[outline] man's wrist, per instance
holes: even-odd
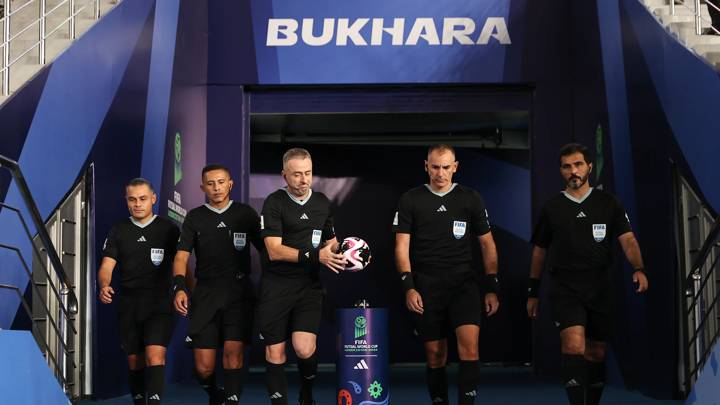
[[[405,293],[406,293],[411,290],[416,290],[414,283],[414,280],[411,272],[407,271],[408,272],[404,272],[400,273],[400,276],[401,284]]]
[[[496,273],[491,273],[489,274],[485,274],[485,282],[486,294],[491,293],[499,295],[500,291],[500,283]]]
[[[529,280],[528,291],[528,298],[538,298],[539,294],[540,282],[540,278],[535,278],[531,277]]]
[[[180,291],[187,293],[187,288],[186,279],[185,275],[182,275],[178,274],[173,277],[173,293],[176,294]]]
[[[315,249],[307,249],[303,250],[298,250],[298,263],[305,264],[315,264],[319,263],[319,250]]]

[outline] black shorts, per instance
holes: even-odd
[[[271,345],[283,342],[288,339],[293,332],[309,332],[317,335],[320,326],[324,296],[324,290],[318,280],[288,279],[271,275],[264,275],[261,281],[259,302],[257,312],[260,328],[260,339],[266,345]]]
[[[140,293],[129,291],[121,291],[118,302],[118,317],[121,346],[128,356],[144,353],[145,347],[151,345],[168,346],[175,326],[176,320],[170,297],[166,291],[154,294]]]
[[[477,279],[473,274],[453,279],[437,278],[415,272],[414,277],[415,287],[422,297],[423,307],[423,314],[413,313],[416,329],[422,341],[429,341],[445,339],[449,331],[453,331],[458,327],[464,325],[481,325],[484,302]]]
[[[224,341],[241,341],[251,343],[255,300],[255,296],[249,276],[245,276],[240,279],[229,279],[200,281],[192,293],[190,301],[188,334],[186,341],[191,347],[201,349],[215,349],[222,346]]]
[[[611,335],[613,322],[612,311],[612,283],[604,277],[589,276],[586,280],[571,279],[554,277],[550,293],[553,321],[560,331],[571,326],[584,326],[586,338],[590,340],[607,341]]]

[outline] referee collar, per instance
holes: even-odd
[[[284,188],[284,190],[287,194],[290,199],[296,203],[300,205],[305,205],[307,202],[311,197],[313,193],[312,189],[310,189],[309,188],[307,197],[302,200],[299,199],[292,195],[287,189],[288,188]]]
[[[157,215],[153,215],[153,216],[147,223],[143,224],[136,220],[131,216],[130,219],[131,222],[136,226],[140,228],[144,228],[151,224],[155,219],[156,219]]]
[[[589,197],[592,192],[594,188],[590,187],[589,191],[583,196],[579,199],[572,196],[564,190],[563,189],[562,194],[570,200],[579,204],[583,202]]]
[[[433,190],[429,184],[425,184],[426,187],[431,193],[436,195],[440,197],[443,197],[454,190],[454,189],[457,185],[457,183],[453,183],[448,191],[444,192],[437,192]]]
[[[222,209],[218,209],[213,207],[209,204],[208,203],[204,204],[205,207],[214,212],[218,214],[221,214],[228,210],[231,205],[233,204],[233,200],[229,200],[228,204],[223,208]]]

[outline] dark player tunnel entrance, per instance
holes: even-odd
[[[501,312],[484,324],[481,334],[481,361],[511,364],[530,362],[530,324],[525,314],[525,284],[529,267],[530,200],[530,143],[531,89],[523,87],[417,87],[373,86],[369,87],[324,87],[250,88],[250,202],[259,212],[265,196],[285,184],[279,174],[283,151],[295,146],[307,148],[313,156],[315,189],[322,191],[334,201],[335,226],[338,237],[359,236],[369,242],[373,253],[373,261],[366,271],[335,276],[329,271],[321,275],[327,289],[326,310],[320,342],[335,342],[332,306],[350,306],[358,299],[367,298],[373,306],[387,306],[391,312],[390,330],[391,362],[424,362],[422,344],[413,335],[412,321],[405,308],[395,271],[391,225],[400,194],[428,181],[422,166],[428,146],[435,143],[446,143],[455,146],[460,164],[453,181],[476,188],[486,200],[498,250],[503,291]],[[321,361],[334,362],[334,345],[320,344]]]

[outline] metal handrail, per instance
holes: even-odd
[[[43,39],[47,39],[49,37],[66,24],[73,19],[84,10],[86,6],[83,6],[75,12],[75,13],[64,20],[49,33],[45,35]]]
[[[53,7],[50,11],[46,11],[45,5],[47,0],[30,0],[13,10],[9,10],[10,6],[5,8],[5,14],[0,20],[4,27],[0,35],[0,63],[2,79],[2,89],[0,95],[6,96],[10,94],[10,68],[26,55],[35,49],[39,49],[38,65],[46,65],[46,42],[51,35],[67,24],[71,42],[76,38],[75,29],[77,16],[85,10],[91,1],[94,6],[92,18],[96,20],[101,17],[100,0],[90,0],[79,9],[75,10],[75,0],[65,0]],[[30,5],[38,2],[40,3],[40,14],[37,19],[31,22],[20,31],[10,36],[10,22],[12,17]],[[17,57],[11,60],[10,57],[12,41],[37,25],[39,29],[38,41],[34,42]],[[70,6],[69,16],[50,32],[46,34],[45,22],[48,16],[63,6]]]
[[[32,312],[26,300],[25,300],[18,287],[4,284],[0,284],[0,289],[6,289],[15,291],[26,313],[31,320],[32,327],[37,329],[37,327],[33,319]],[[43,333],[38,328],[36,335],[40,337],[45,353],[45,355],[49,357],[56,370],[60,370],[61,368],[56,358],[52,353]],[[62,373],[55,373],[60,379],[64,390],[67,385],[67,380]]]
[[[692,264],[691,270],[685,280],[687,286],[692,279],[692,274],[700,268],[706,262],[707,258],[710,254],[711,249],[715,246],[715,241],[720,234],[720,215],[715,220],[712,227],[698,252],[698,254]]]
[[[717,320],[717,306],[720,299],[720,292],[715,291],[708,303],[701,307],[699,302],[705,297],[704,292],[709,281],[716,276],[716,266],[720,258],[720,254],[714,256],[706,274],[702,274],[702,267],[706,266],[713,250],[717,246],[716,242],[720,236],[720,216],[717,216],[698,252],[682,285],[685,296],[683,300],[683,315],[688,319],[693,314],[694,324],[690,326],[687,321],[683,322],[684,336],[683,341],[686,352],[685,361],[686,376],[684,383],[685,389],[688,393],[692,383],[708,359],[716,342],[720,336],[720,327],[713,331],[707,329],[708,320],[713,316]],[[704,342],[699,338],[706,333],[712,333],[708,342]],[[695,353],[693,362],[689,353]]]
[[[19,209],[6,204],[0,201],[0,207],[11,210],[16,213],[29,240],[32,242],[33,238],[28,227],[26,222]],[[35,243],[31,243],[32,249],[33,247],[33,252],[40,265],[40,267],[43,271],[46,278],[50,280],[50,275],[48,271],[47,267]],[[60,294],[54,284],[55,283],[49,283],[50,286],[54,294],[55,298],[59,301],[61,300]],[[61,309],[66,318],[69,318],[69,314],[67,313],[65,308],[61,306]]]
[[[0,154],[0,167],[5,167],[10,171],[17,187],[24,201],[36,230],[56,274],[63,286],[61,292],[68,295],[68,304],[67,313],[76,314],[78,310],[78,300],[76,295],[69,286],[69,278],[65,272],[59,257],[53,245],[38,209],[33,199],[28,186],[17,162]]]
[[[712,26],[712,23],[702,16],[701,8],[701,4],[700,0],[693,0],[693,8],[687,6],[683,0],[681,5],[686,8],[693,11],[695,19],[695,31],[696,35],[702,35],[702,28],[703,30],[702,22],[710,22],[709,28],[717,34],[720,35],[720,30]],[[674,16],[676,13],[676,7],[675,0],[670,0],[670,14]],[[706,1],[703,3],[710,7],[711,7],[720,12],[720,8],[712,3]]]
[[[39,294],[36,287],[32,281],[32,274],[19,248],[13,246],[0,243],[0,248],[9,250],[14,251],[17,255],[26,273],[30,278],[31,283],[35,292]],[[50,314],[50,311],[45,302],[43,302],[47,315],[51,317],[50,319],[57,333],[60,334],[59,328],[55,325],[57,324]],[[77,334],[77,330],[71,322],[70,325],[74,333]],[[65,311],[63,310],[66,319],[69,319],[69,317]],[[61,297],[57,295],[58,301],[62,301]]]

